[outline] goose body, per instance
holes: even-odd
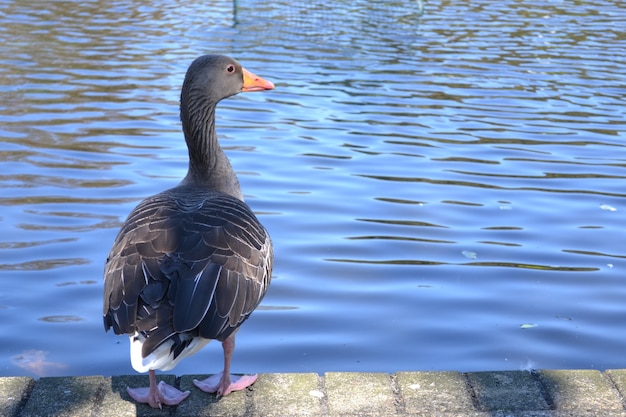
[[[169,371],[182,359],[195,353],[211,340],[221,341],[224,351],[224,371],[204,381],[194,381],[200,389],[222,395],[244,388],[254,382],[255,376],[231,377],[229,373],[235,335],[241,325],[259,305],[270,284],[273,258],[272,244],[268,233],[243,199],[238,180],[215,135],[214,113],[217,102],[239,92],[273,89],[273,84],[245,70],[233,58],[217,55],[206,55],[195,60],[187,72],[181,95],[181,119],[190,157],[188,174],[179,185],[143,200],[130,214],[118,234],[106,262],[104,277],[104,326],[116,333],[129,335],[132,367],[139,372],[150,372],[150,388],[127,389],[132,398],[155,407],[177,404],[190,394],[164,384],[156,384],[155,370]]]

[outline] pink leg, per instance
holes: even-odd
[[[253,384],[257,380],[257,375],[246,375],[240,376],[230,375],[230,365],[235,346],[235,336],[233,335],[222,342],[224,354],[224,370],[220,373],[212,376],[202,381],[194,380],[194,385],[203,391],[210,393],[217,393],[217,396],[225,396],[234,391],[242,390]]]
[[[150,387],[130,388],[127,387],[128,394],[136,401],[140,403],[147,403],[153,408],[157,408],[161,409],[163,404],[168,405],[177,405],[189,396],[190,391],[183,392],[169,385],[162,381],[157,385],[155,371],[150,369],[149,373]]]

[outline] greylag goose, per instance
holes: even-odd
[[[178,404],[190,394],[162,382],[157,385],[155,370],[167,371],[175,367],[180,360],[195,353],[213,339],[222,343],[224,358],[223,371],[202,381],[193,381],[199,389],[222,396],[249,386],[256,380],[256,375],[230,376],[230,368],[237,330],[262,301],[270,283],[273,258],[272,244],[268,233],[244,201],[238,180],[229,161],[218,142],[215,130],[215,107],[220,100],[242,92],[272,90],[274,85],[246,70],[234,59],[219,55],[204,55],[193,61],[186,74],[181,93],[180,114],[189,156],[188,172],[179,185],[143,200],[132,210],[118,234],[106,261],[104,276],[104,326],[107,331],[112,328],[115,334],[129,334],[131,363],[136,372],[149,372],[150,387],[126,389],[135,401],[149,404],[153,408]]]

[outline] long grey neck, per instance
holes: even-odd
[[[187,176],[183,179],[182,184],[206,187],[231,195],[242,201],[243,197],[238,179],[227,157],[218,142],[215,130],[215,103],[204,102],[191,108],[186,104],[187,100],[183,100],[181,104],[181,120],[189,154],[189,166]]]

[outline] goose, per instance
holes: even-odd
[[[246,70],[234,59],[221,55],[204,55],[194,60],[187,70],[181,91],[180,116],[189,156],[188,173],[177,186],[145,199],[132,210],[116,237],[105,264],[103,316],[105,331],[129,335],[131,365],[139,373],[149,372],[149,387],[127,388],[128,395],[137,402],[149,404],[153,408],[180,404],[189,394],[163,382],[157,383],[155,372],[173,369],[182,359],[197,352],[211,340],[221,341],[224,358],[223,371],[202,381],[194,380],[195,387],[221,397],[246,388],[255,382],[257,375],[230,376],[231,361],[235,345],[235,336],[241,325],[257,307],[265,295],[271,280],[273,257],[272,243],[269,234],[245,202],[237,177],[217,138],[215,130],[215,108],[221,100],[239,93],[272,90],[274,84]]]

